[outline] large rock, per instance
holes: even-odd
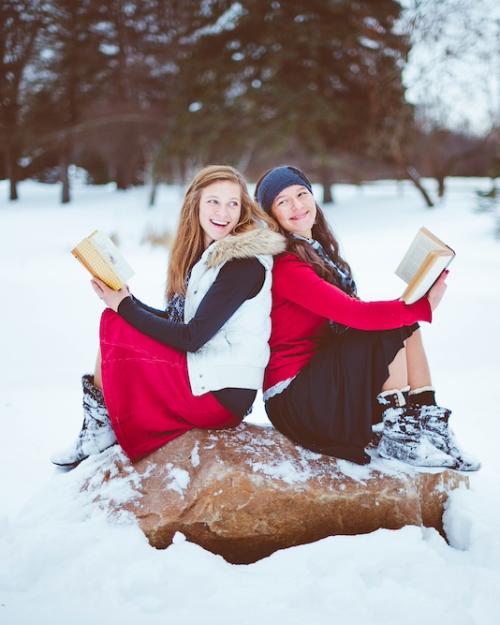
[[[468,485],[468,477],[450,470],[417,470],[398,462],[379,459],[373,450],[374,459],[370,465],[362,467],[348,462],[313,453],[293,444],[271,427],[243,424],[234,429],[214,431],[193,430],[132,466],[117,446],[103,455],[95,465],[97,471],[84,487],[114,513],[133,512],[152,546],[164,549],[171,543],[174,533],[180,531],[190,540],[234,563],[250,563],[286,547],[311,542],[331,535],[368,533],[379,528],[398,529],[407,524],[424,525],[442,531],[442,512],[448,493],[462,484]]]

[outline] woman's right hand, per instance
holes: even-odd
[[[438,279],[428,292],[427,297],[429,301],[432,311],[436,309],[441,301],[446,291],[447,286],[445,281],[449,274],[449,270],[444,270],[441,274]]]

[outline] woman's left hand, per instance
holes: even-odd
[[[95,277],[91,279],[92,287],[101,300],[103,300],[107,306],[116,312],[121,301],[126,297],[130,295],[129,287],[126,285],[121,289],[117,291],[112,289],[101,280]]]

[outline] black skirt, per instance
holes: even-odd
[[[372,435],[372,425],[380,420],[380,410],[375,399],[389,375],[388,367],[404,344],[405,340],[418,328],[418,324],[406,327],[383,331],[365,331],[350,329],[339,335],[332,333],[321,343],[317,352],[283,392],[266,401],[266,411],[273,426],[293,441],[313,451],[339,457],[346,457],[346,451],[352,448],[363,449],[368,443]]]

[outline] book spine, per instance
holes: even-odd
[[[415,291],[417,290],[423,278],[427,273],[429,271],[435,260],[435,256],[431,253],[429,253],[424,261],[418,271],[408,285],[403,294],[401,299],[407,304],[415,303],[419,298],[414,296]]]

